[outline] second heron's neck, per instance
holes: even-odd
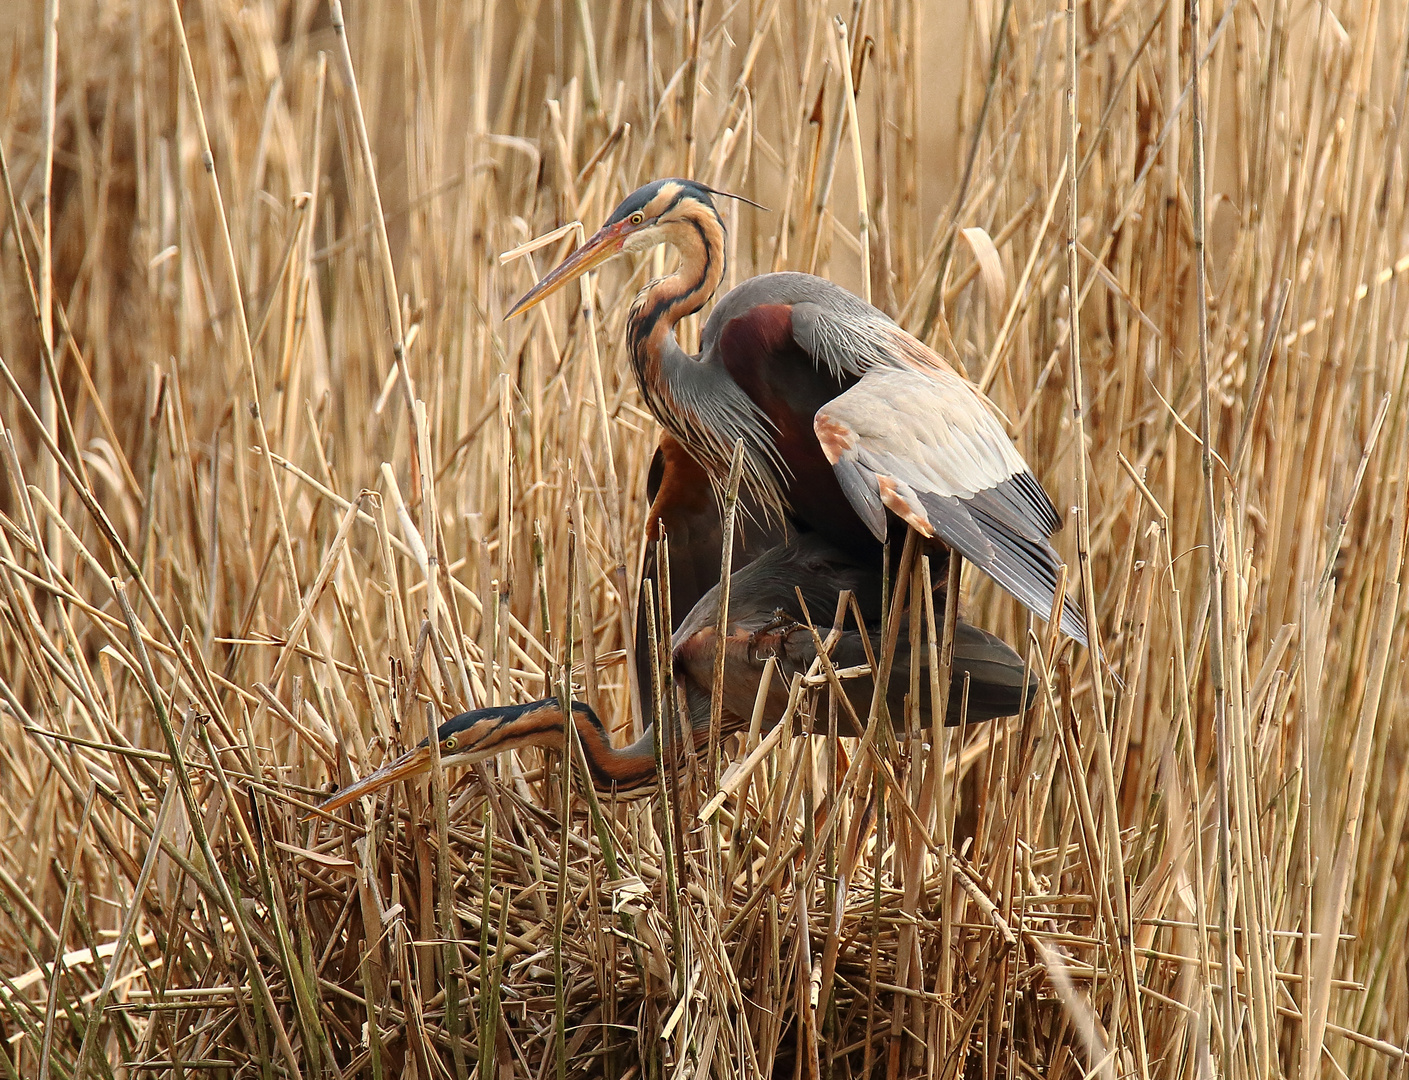
[[[594,787],[604,792],[614,792],[627,797],[648,793],[657,781],[654,726],[647,725],[643,734],[626,747],[615,747],[601,719],[583,702],[573,702],[573,720]],[[560,699],[552,697],[523,705],[486,709],[469,716],[480,717],[477,723],[464,725],[463,753],[486,756],[509,749],[531,746],[562,751],[564,728]],[[679,753],[686,738],[700,744],[700,732],[688,729],[683,719],[671,739],[672,731],[666,728],[665,751]]]

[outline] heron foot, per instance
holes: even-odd
[[[791,633],[802,626],[791,613],[782,608],[776,608],[769,621],[750,633],[748,639],[748,648],[750,659],[755,662],[765,661],[770,657],[783,658],[787,640]]]

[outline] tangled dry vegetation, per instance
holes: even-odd
[[[1409,4],[1374,0],[1177,3],[1056,3],[864,1],[834,11],[811,0],[349,3],[345,18],[314,0],[153,4],[37,1],[4,14],[6,194],[0,288],[0,695],[0,1066],[7,1076],[479,1076],[1379,1077],[1399,1071],[1409,1027],[1403,565],[1408,438],[1405,137]],[[560,759],[528,751],[452,781],[448,809],[413,789],[336,824],[302,817],[332,780],[362,773],[460,708],[551,694],[568,655],[577,690],[629,728],[624,662],[653,423],[619,354],[628,300],[664,255],[604,272],[588,315],[568,302],[508,325],[499,316],[570,240],[501,265],[498,255],[567,221],[594,227],[639,181],[681,173],[752,197],[771,213],[728,202],[731,283],[772,268],[812,269],[871,297],[983,383],[1058,505],[1073,508],[1060,544],[1073,565],[1084,534],[1106,663],[1052,644],[985,581],[968,580],[968,617],[1029,650],[1044,690],[1027,718],[889,751],[886,770],[825,738],[788,738],[705,820],[703,780],[680,793],[678,822],[652,801],[605,803],[598,832],[577,784],[563,804]]]

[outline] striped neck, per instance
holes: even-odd
[[[671,224],[663,238],[678,250],[681,262],[674,273],[649,282],[636,297],[629,314],[627,331],[629,356],[643,394],[658,418],[668,414],[675,397],[671,390],[681,364],[695,361],[679,346],[674,329],[683,318],[700,311],[717,289],[726,269],[725,231],[721,220],[713,208],[700,207],[698,212]]]
[[[563,751],[564,717],[558,698],[552,697],[521,704],[480,709],[456,716],[439,728],[443,764],[470,763],[507,750],[529,747]],[[574,701],[573,720],[595,788],[627,797],[650,793],[657,781],[653,724],[633,743],[621,748],[613,746],[610,735],[596,713],[585,703]],[[699,732],[692,733],[693,740],[699,744]]]
[[[674,333],[680,320],[700,310],[720,286],[726,267],[726,233],[714,207],[698,207],[696,212],[669,225],[660,238],[678,248],[681,262],[674,273],[649,282],[636,297],[627,320],[628,353],[642,397],[656,420],[720,483],[728,473],[735,443],[741,438],[746,446],[744,486],[761,506],[781,513],[784,504],[779,478],[786,469],[774,448],[767,419],[722,366],[684,352]]]

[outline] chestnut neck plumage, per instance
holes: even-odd
[[[787,469],[773,444],[769,421],[714,355],[690,356],[679,344],[674,331],[680,320],[699,311],[718,289],[726,269],[725,230],[714,207],[695,202],[690,213],[671,222],[660,241],[674,245],[681,259],[676,272],[649,282],[635,298],[628,318],[627,348],[640,390],[652,414],[707,470],[717,485],[727,477],[736,441],[742,440],[746,446],[744,484],[764,511],[781,513],[784,507],[781,480]]]
[[[628,350],[638,382],[657,416],[671,412],[673,386],[686,374],[681,365],[693,366],[696,360],[684,351],[676,339],[675,328],[682,319],[699,311],[713,295],[724,276],[726,264],[725,235],[722,222],[714,210],[696,203],[690,216],[672,225],[666,240],[676,246],[681,262],[674,273],[650,281],[635,298],[628,319]]]
[[[560,699],[553,697],[523,704],[482,709],[457,716],[442,726],[438,734],[442,744],[442,755],[446,755],[446,740],[454,735],[456,744],[450,763],[479,760],[505,750],[534,747],[559,751],[563,750],[564,720]],[[624,747],[614,747],[605,726],[589,706],[574,701],[572,717],[595,788],[628,797],[649,793],[657,781],[654,725],[649,725],[636,741]],[[709,727],[691,728],[687,736],[683,717],[680,734],[701,746],[707,739]],[[671,744],[670,730],[666,728],[667,750]]]

